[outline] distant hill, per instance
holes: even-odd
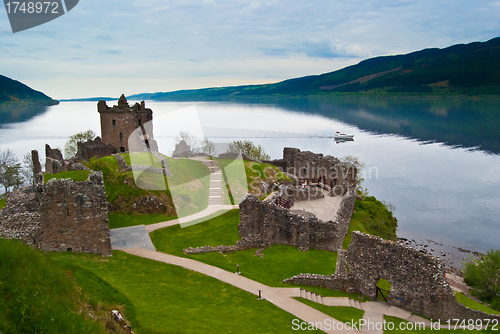
[[[229,100],[251,99],[271,97],[325,96],[372,96],[376,97],[407,96],[429,96],[500,97],[500,37],[489,41],[455,45],[443,49],[432,48],[401,55],[374,57],[334,72],[291,79],[272,84],[240,86],[139,94],[128,97],[134,99],[148,99],[164,101]]]
[[[44,111],[47,106],[55,105],[59,103],[41,92],[35,90],[20,82],[1,75],[0,76],[0,123],[4,123],[24,120],[29,118]]]
[[[113,100],[117,100],[120,98],[106,97],[91,97],[89,98],[83,98],[65,99],[58,100],[61,102],[96,102],[101,100],[108,101]]]

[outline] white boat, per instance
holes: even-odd
[[[334,139],[337,140],[353,140],[354,135],[343,133],[337,131],[334,136]]]

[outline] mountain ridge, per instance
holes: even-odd
[[[500,36],[485,42],[476,42],[454,45],[444,48],[428,48],[406,54],[382,56],[367,59],[356,64],[332,72],[289,79],[280,82],[269,84],[220,87],[137,94],[128,97],[132,99],[148,99],[160,101],[199,101],[252,99],[270,97],[342,96],[352,96],[395,97],[402,96],[425,97],[429,96],[446,97],[500,97]]]
[[[0,123],[6,123],[20,121],[28,119],[45,111],[46,107],[58,104],[59,102],[51,98],[39,91],[35,90],[19,81],[0,75]]]

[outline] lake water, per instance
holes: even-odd
[[[340,157],[348,155],[357,156],[366,166],[365,184],[370,194],[395,205],[399,226],[398,236],[418,240],[430,239],[436,242],[483,252],[491,248],[500,248],[500,156],[500,101],[444,100],[324,100],[292,100],[267,103],[236,104],[232,103],[178,103],[146,101],[146,106],[154,111],[154,133],[161,151],[170,154],[173,149],[173,139],[177,134],[179,127],[198,136],[204,136],[215,142],[249,139],[262,146],[273,159],[282,157],[283,147],[292,147]],[[95,102],[63,102],[28,121],[0,125],[0,149],[13,149],[19,158],[32,149],[37,149],[43,162],[45,144],[62,148],[70,135],[90,128],[100,135],[100,123]],[[354,134],[354,142],[337,143],[331,138],[336,130]],[[108,105],[117,104],[112,100]]]

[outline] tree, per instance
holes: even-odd
[[[206,154],[212,156],[216,153],[216,151],[214,143],[209,140],[205,138],[202,142],[201,147],[201,151]]]
[[[228,143],[228,152],[231,153],[241,152],[255,159],[260,160],[270,160],[270,155],[266,154],[262,146],[254,144],[252,141],[246,140],[242,141],[240,140],[236,140]]]
[[[93,140],[96,136],[96,134],[92,131],[94,130],[88,130],[86,131],[80,132],[70,136],[69,140],[66,142],[64,150],[64,155],[66,159],[72,158],[72,157],[76,155],[78,148],[78,143],[81,142],[85,142],[89,140]]]
[[[175,138],[175,140],[176,144],[180,143],[183,140],[190,148],[191,152],[196,152],[200,150],[201,144],[201,140],[187,131],[179,131],[179,132]]]
[[[471,287],[471,294],[477,297],[482,301],[491,304],[492,308],[500,311],[500,250],[495,250],[491,249],[486,255],[482,255],[477,260],[472,257],[469,261],[464,263],[463,273],[465,282]]]
[[[21,172],[21,173],[29,184],[34,184],[35,177],[34,172],[34,167],[31,152],[27,152],[23,157],[23,166]]]
[[[352,155],[348,155],[339,159],[343,162],[347,162],[353,164],[356,168],[357,171],[356,176],[356,190],[362,194],[364,198],[368,195],[368,191],[364,185],[362,184],[364,181],[364,177],[365,165],[364,163],[360,161],[358,157]]]
[[[8,193],[10,188],[15,187],[19,187],[24,183],[23,178],[21,174],[21,164],[17,162],[17,159],[14,153],[9,149],[4,151],[0,151],[0,184],[3,185],[5,193]]]

